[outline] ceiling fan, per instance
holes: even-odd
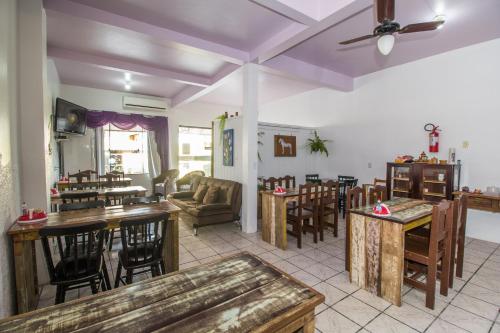
[[[380,24],[374,29],[372,34],[363,36],[340,42],[341,45],[346,45],[369,39],[376,37],[379,37],[377,44],[380,52],[384,55],[388,55],[391,51],[394,45],[394,33],[402,34],[434,30],[440,28],[444,23],[444,16],[437,16],[434,21],[420,23],[410,24],[400,29],[400,24],[394,21],[395,5],[395,0],[375,0],[375,3],[377,11],[377,19]]]

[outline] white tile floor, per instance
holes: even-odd
[[[257,255],[324,294],[326,298],[325,303],[317,308],[316,331],[321,333],[338,332],[370,332],[375,333],[398,332],[500,332],[500,244],[471,239],[467,239],[465,254],[465,271],[463,279],[455,278],[454,290],[450,290],[448,297],[438,295],[435,310],[431,310],[425,307],[425,294],[418,290],[404,287],[403,306],[397,307],[349,283],[348,276],[344,270],[344,237],[334,238],[331,232],[326,232],[324,242],[313,243],[311,235],[306,235],[302,249],[298,249],[294,238],[290,237],[287,251],[280,250],[261,240],[261,234],[243,234],[235,224],[226,224],[201,228],[198,237],[193,236],[191,227],[183,222],[181,217],[180,230],[180,269],[186,268],[208,262],[243,250]],[[50,286],[43,287],[39,307],[53,305],[55,289]],[[113,282],[116,269],[116,246],[109,255],[108,268]],[[90,293],[87,287],[68,293],[67,299],[73,299]],[[344,235],[343,220],[338,235]],[[134,281],[149,277],[145,274],[140,277],[134,277]]]

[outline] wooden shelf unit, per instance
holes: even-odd
[[[433,201],[439,201],[443,199],[451,200],[453,191],[459,190],[459,175],[460,166],[448,164],[447,165],[437,164],[413,163],[390,163],[387,163],[386,185],[388,192],[388,198],[397,197],[407,197],[417,199],[423,199]]]

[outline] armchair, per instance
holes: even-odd
[[[161,173],[159,176],[152,179],[152,190],[154,195],[162,195],[166,197],[170,192],[175,192],[175,182],[180,172],[176,169],[171,169]]]

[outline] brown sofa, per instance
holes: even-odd
[[[242,184],[233,181],[199,176],[193,179],[192,187],[192,191],[172,193],[168,195],[168,200],[183,210],[184,214],[184,218],[188,218],[193,225],[195,235],[197,235],[198,228],[203,226],[236,221],[240,219],[240,211],[242,203]],[[219,187],[216,203],[210,204],[205,204],[194,201],[193,196],[200,184],[204,184],[210,187]]]

